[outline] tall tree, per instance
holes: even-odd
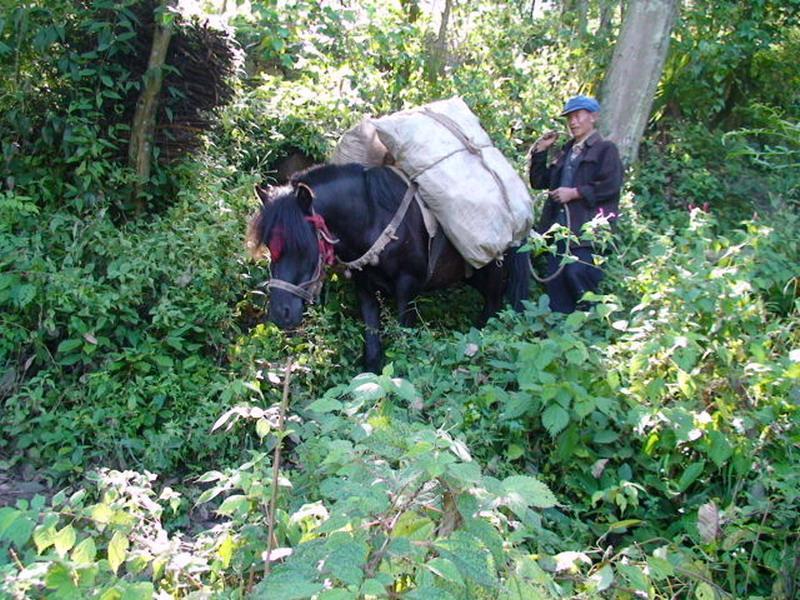
[[[679,0],[631,0],[627,5],[621,31],[616,44],[612,60],[601,87],[600,95],[603,105],[603,118],[601,126],[604,133],[618,144],[623,161],[628,165],[636,160],[639,145],[646,126],[669,47],[671,32],[678,14]]]
[[[134,117],[132,122],[128,156],[130,166],[135,169],[137,179],[134,191],[134,202],[138,213],[144,208],[142,197],[143,188],[150,176],[154,135],[158,108],[158,101],[162,86],[165,61],[173,31],[172,24],[172,15],[169,11],[175,0],[162,0],[161,4],[156,10],[152,45],[147,70],[144,77],[143,86],[137,102]]]
[[[439,29],[437,37],[432,46],[429,59],[428,76],[431,81],[437,78],[443,73],[447,59],[448,39],[448,27],[450,23],[450,18],[453,6],[453,0],[445,0],[445,4],[442,11]]]

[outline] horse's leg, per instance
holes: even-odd
[[[419,294],[422,287],[418,278],[406,273],[402,273],[395,281],[395,297],[397,305],[399,322],[401,326],[408,327],[413,327],[417,321],[417,313],[415,309],[409,307],[410,302]]]
[[[376,289],[363,277],[360,281],[356,281],[357,296],[362,317],[365,324],[365,333],[364,364],[365,370],[375,373],[380,373],[383,360],[383,354],[380,336],[380,309]]]
[[[477,326],[481,328],[500,310],[503,304],[503,275],[502,268],[498,266],[495,262],[492,262],[475,272],[469,283],[481,293],[484,299],[484,305],[482,310],[477,319]]]

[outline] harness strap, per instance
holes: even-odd
[[[407,184],[407,190],[397,211],[390,222],[378,237],[366,253],[357,259],[349,262],[339,261],[349,270],[362,270],[367,264],[377,265],[379,261],[379,255],[390,242],[398,238],[394,235],[404,218],[417,190],[417,185],[411,181],[398,169],[391,167],[397,173],[398,173]]]
[[[303,299],[312,305],[315,301],[315,294],[310,290],[300,286],[295,285],[283,280],[272,278],[267,284],[267,288],[276,288],[284,290],[293,294]],[[314,282],[306,282],[309,283],[316,283]]]

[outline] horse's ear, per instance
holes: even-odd
[[[310,186],[302,182],[298,182],[295,186],[295,191],[299,206],[304,213],[311,214],[311,208],[315,195]]]
[[[270,185],[266,189],[256,184],[255,187],[255,192],[265,207],[270,201]]]

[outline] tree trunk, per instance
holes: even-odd
[[[669,45],[671,32],[677,16],[679,0],[629,0],[611,63],[601,87],[602,110],[601,131],[618,144],[623,162],[628,165],[636,160],[639,145],[647,123],[658,83],[661,76]]]
[[[445,5],[442,12],[440,25],[438,35],[433,45],[428,76],[431,81],[440,76],[444,70],[444,66],[447,60],[447,34],[451,11],[452,11],[452,0],[445,0]]]
[[[577,13],[576,28],[577,35],[582,38],[586,37],[587,31],[589,4],[588,0],[578,0],[575,4],[575,9]]]
[[[406,15],[408,23],[412,23],[416,22],[419,16],[421,11],[419,5],[418,0],[400,0],[401,7]]]
[[[128,154],[129,165],[135,170],[136,176],[133,199],[136,212],[141,213],[144,208],[143,192],[151,173],[152,150],[158,107],[158,103],[163,81],[163,69],[167,52],[172,35],[171,21],[161,18],[172,4],[173,0],[164,0],[155,13],[153,39],[147,70],[143,79],[143,86],[138,99],[132,123]]]
[[[604,37],[610,34],[612,26],[615,7],[614,3],[610,0],[601,0],[600,7],[600,14],[599,23],[597,31],[597,35]]]

